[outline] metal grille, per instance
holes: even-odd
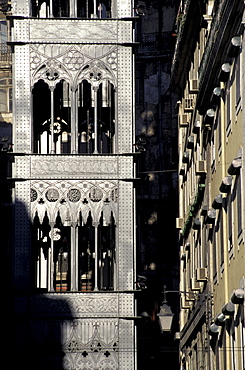
[[[136,35],[136,40],[139,44],[138,49],[137,48],[138,53],[153,52],[161,52],[169,50],[173,50],[174,46],[174,38],[171,33],[167,32],[163,33],[144,33]]]

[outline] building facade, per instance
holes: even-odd
[[[180,323],[180,369],[245,369],[244,280],[245,275],[244,264],[244,124],[244,0],[202,1],[182,0],[176,20],[176,45],[172,68],[172,81],[179,96],[177,107],[179,122],[179,215],[175,224],[179,231],[180,253],[180,292],[181,300]]]
[[[13,187],[13,263],[14,317],[13,329],[14,345],[18,352],[18,362],[27,368],[34,368],[65,369],[136,369],[135,300],[136,265],[135,252],[135,194],[134,183],[135,173],[134,150],[134,57],[132,48],[134,41],[134,12],[131,0],[119,1],[37,1],[20,0],[12,1],[11,20],[11,43],[13,54],[13,140],[14,147],[12,173]]]
[[[3,233],[1,242],[4,262],[1,278],[5,299],[4,316],[11,314],[11,322],[6,321],[2,324],[6,339],[3,349],[15,348],[17,354],[12,360],[14,366],[59,368],[106,369],[161,368],[162,361],[171,362],[174,369],[178,370],[178,344],[173,340],[178,321],[178,296],[168,297],[176,315],[171,335],[161,333],[157,315],[163,298],[162,289],[165,284],[170,289],[178,289],[178,250],[175,223],[177,204],[177,122],[175,114],[175,96],[170,89],[170,70],[174,45],[173,24],[179,0],[129,2],[125,1],[35,1],[4,1],[0,2],[1,29],[0,80],[0,149],[1,178],[0,210],[4,216],[1,223]]]

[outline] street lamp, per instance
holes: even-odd
[[[191,294],[196,296],[200,296],[209,297],[213,295],[211,294],[206,294],[191,292],[175,290],[166,290],[166,286],[164,284],[163,291],[164,299],[162,303],[162,306],[160,306],[160,312],[158,313],[159,323],[162,332],[168,331],[169,333],[171,330],[172,322],[174,314],[171,310],[171,309],[167,302],[166,297],[166,293],[178,293]]]
[[[167,302],[163,302],[162,306],[160,306],[160,312],[158,313],[160,328],[161,328],[161,332],[165,332],[163,331],[170,332],[171,330],[172,322],[174,314],[173,313],[171,310],[170,306],[168,306]]]
[[[166,286],[164,286],[163,295],[164,293],[164,300],[162,304],[162,306],[160,306],[160,312],[158,313],[159,321],[161,332],[167,331],[168,332],[172,331],[171,330],[172,322],[174,314],[171,310],[170,306],[167,304],[166,295]]]

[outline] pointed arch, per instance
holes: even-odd
[[[106,64],[100,60],[92,60],[82,67],[76,78],[76,83],[78,87],[78,122],[79,150],[80,153],[113,153],[116,151],[115,126],[115,119],[116,115],[115,111],[116,107],[115,86],[116,82],[115,76],[111,69]]]
[[[42,80],[46,82],[50,87],[55,87],[56,84],[62,80],[66,80],[70,84],[72,80],[72,76],[68,69],[66,68],[64,64],[60,61],[54,58],[50,58],[44,61],[36,67],[32,75],[32,86],[41,79]]]
[[[109,81],[115,88],[116,86],[116,78],[114,73],[110,67],[101,60],[97,59],[93,59],[84,64],[79,71],[75,79],[75,84],[77,85],[84,80],[86,80],[93,86],[91,87],[98,86],[104,81]]]
[[[55,153],[57,154],[70,153],[71,143],[71,108],[70,85],[65,80],[61,79],[55,84],[53,91],[44,79],[39,79],[34,85],[32,90],[33,110],[32,116],[33,132],[33,152],[43,154]]]

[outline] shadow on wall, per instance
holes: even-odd
[[[8,360],[12,368],[20,368],[40,370],[59,370],[64,369],[64,360],[65,356],[64,347],[64,327],[68,326],[70,329],[73,318],[69,303],[60,295],[38,291],[37,293],[33,290],[31,282],[33,273],[32,270],[32,255],[34,252],[30,240],[30,235],[29,222],[25,204],[17,200],[15,205],[17,222],[13,234],[13,239],[15,242],[15,247],[12,254],[12,290],[8,292],[8,302],[6,306],[10,309],[6,316],[12,313],[12,317],[6,329],[8,331],[7,336],[10,340],[6,344],[6,348],[8,352],[12,351],[12,358]]]
[[[1,113],[0,116],[0,150],[9,151],[9,146],[10,142],[12,145],[12,124],[3,120]]]
[[[81,294],[75,291],[59,292],[48,292],[42,288],[34,288],[34,262],[36,255],[35,244],[31,242],[31,225],[25,202],[17,200],[14,205],[15,211],[15,229],[13,233],[15,241],[12,270],[14,278],[12,287],[9,291],[10,304],[12,312],[10,323],[5,324],[10,341],[6,344],[7,350],[11,349],[14,354],[11,365],[13,369],[22,367],[28,370],[44,370],[97,369],[117,369],[119,361],[119,342],[118,338],[119,326],[117,318],[108,316],[101,318],[101,314],[111,312],[117,312],[118,297],[114,296],[97,296],[93,293]],[[18,197],[26,198],[24,191],[28,191],[28,185],[23,182],[19,182],[15,190]],[[128,330],[130,322],[126,319],[123,325]],[[6,311],[4,317],[8,317],[10,313]]]

